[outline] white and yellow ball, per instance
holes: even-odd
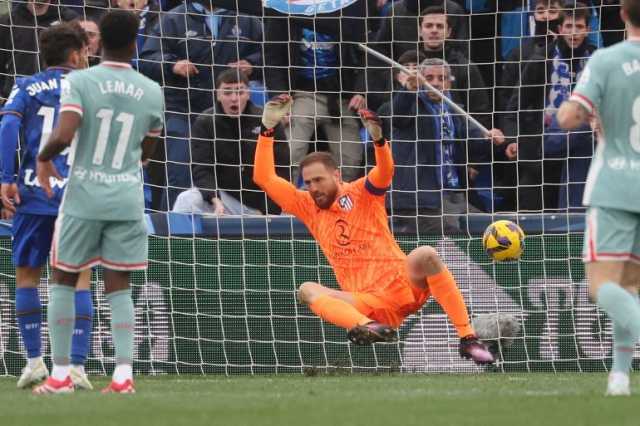
[[[521,228],[516,224],[507,220],[499,220],[488,226],[483,235],[483,246],[487,254],[495,261],[509,261],[518,260],[523,252],[525,235]]]

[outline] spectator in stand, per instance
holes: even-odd
[[[405,51],[417,49],[420,39],[419,27],[415,25],[425,14],[421,12],[430,7],[440,7],[449,18],[450,34],[450,39],[465,41],[469,39],[469,28],[467,15],[463,7],[451,0],[399,0],[391,4],[387,19],[383,19],[380,30],[376,37],[375,42],[380,47],[380,51],[396,59]]]
[[[556,209],[559,205],[558,189],[562,178],[565,189],[568,182],[574,188],[576,183],[585,181],[588,163],[582,160],[592,152],[592,134],[586,126],[569,135],[559,129],[555,117],[557,110],[563,101],[567,100],[588,59],[596,48],[588,39],[590,17],[590,9],[584,4],[576,3],[576,8],[563,11],[559,19],[559,35],[556,39],[540,57],[534,57],[524,70],[519,98],[520,135],[519,142],[519,210],[529,210]],[[578,197],[569,202],[572,196],[563,195],[561,205],[573,207]],[[543,159],[560,156],[580,157],[575,161]]]
[[[177,212],[225,214],[279,214],[280,210],[253,181],[253,165],[257,139],[260,129],[262,110],[251,103],[249,99],[249,81],[246,75],[234,69],[223,71],[218,77],[216,88],[216,106],[208,109],[198,116],[194,124],[191,145],[193,157],[192,169],[195,188],[182,192],[177,198],[173,210]],[[287,142],[275,142],[275,159],[278,175],[289,180],[289,148]],[[276,127],[275,138],[281,141],[285,140],[284,128],[280,125]]]
[[[415,50],[410,50],[405,52],[399,57],[398,62],[412,71],[416,71],[418,67],[426,58],[422,53]],[[383,103],[378,109],[377,114],[382,122],[383,133],[387,136],[391,135],[392,102],[391,101]],[[400,70],[394,69],[393,94],[403,89],[404,88],[406,80],[410,75]],[[368,158],[374,159],[373,152],[372,149]],[[374,163],[368,162],[369,165]]]
[[[164,196],[163,209],[170,208],[178,193],[192,186],[189,165],[191,158],[189,146],[190,126],[193,115],[213,106],[213,91],[216,76],[229,67],[236,67],[248,75],[254,73],[254,67],[262,65],[261,43],[262,39],[262,28],[259,19],[247,16],[238,16],[235,12],[211,7],[210,1],[187,1],[163,15],[147,39],[140,55],[139,68],[142,73],[157,81],[164,87],[166,115],[165,129],[167,136],[165,143],[168,193]]]
[[[552,19],[550,25],[546,26],[540,21],[535,18],[536,10],[540,2],[533,0],[516,1],[517,6],[506,9],[502,9],[501,19],[500,42],[501,56],[506,59],[513,50],[519,46],[521,40],[538,35],[542,35],[543,29],[555,26]],[[598,46],[602,46],[602,38],[600,32],[600,19],[599,12],[601,0],[587,0],[586,6],[590,11],[590,18],[589,22],[590,32],[588,38],[591,45]],[[561,9],[572,9],[577,7],[575,0],[567,0],[562,2]],[[543,2],[549,10],[552,17],[556,13],[552,6],[554,1]]]
[[[544,144],[544,159],[561,158],[561,162],[553,162],[560,166],[561,172],[557,208],[562,209],[568,209],[572,211],[584,211],[582,200],[588,171],[594,152],[595,136],[591,125],[586,124],[581,127],[568,132],[563,130],[559,127],[556,117],[557,105],[568,98],[568,92],[567,87],[573,88],[580,76],[588,58],[596,48],[588,42],[587,35],[589,30],[588,9],[582,9],[576,4],[577,9],[565,12],[561,15],[561,24],[559,28],[558,49],[557,55],[566,59],[558,65],[554,64],[556,77],[552,73],[551,80],[552,85],[548,93],[549,101],[545,115],[545,123],[551,122],[545,127]]]
[[[558,31],[560,13],[562,6],[561,0],[535,0],[533,8],[534,28],[534,34],[523,36],[511,51],[507,54],[501,70],[501,83],[497,91],[497,111],[508,113],[500,115],[502,127],[507,135],[513,136],[517,134],[516,124],[517,120],[515,116],[517,105],[509,105],[509,100],[513,98],[514,93],[520,85],[522,72],[532,58],[543,56],[553,42]]]
[[[445,41],[451,37],[452,29],[451,17],[445,13],[444,7],[432,6],[421,11],[420,30],[421,43],[418,49],[428,58],[437,58],[445,60],[451,68],[453,78],[452,82],[451,91],[454,101],[463,106],[465,110],[473,114],[475,118],[482,122],[485,126],[490,127],[492,121],[491,116],[492,110],[490,90],[486,87],[478,67],[470,62],[469,58],[461,48],[459,43],[449,43]]]
[[[157,25],[160,14],[160,8],[155,0],[111,0],[119,9],[130,10],[137,14],[140,20],[140,26],[138,32],[138,36],[136,40],[136,54],[133,59],[134,67],[139,68],[138,62],[144,45]]]
[[[420,12],[430,7],[439,6],[448,17],[449,37],[449,43],[455,43],[454,40],[458,41],[459,48],[468,48],[469,30],[468,17],[462,7],[457,3],[451,0],[399,0],[392,3],[386,15],[381,19],[380,29],[369,45],[387,56],[397,60],[404,52],[412,50],[419,50],[421,42],[421,30],[420,19],[424,15]],[[377,109],[384,103],[390,101],[390,94],[394,79],[390,66],[370,56],[367,58],[368,68],[367,78],[368,84],[368,108]],[[469,57],[468,51],[464,56]]]
[[[363,144],[360,138],[359,128],[360,124],[356,112],[365,106],[365,89],[363,70],[363,53],[356,45],[349,43],[339,44],[340,40],[333,35],[316,32],[312,26],[308,27],[301,23],[291,26],[290,43],[272,43],[265,51],[265,62],[269,64],[266,80],[268,90],[273,94],[292,92],[294,102],[292,107],[289,131],[292,164],[296,167],[309,151],[313,136],[322,131],[327,138],[330,150],[338,161],[344,181],[352,181],[362,174]],[[292,182],[297,183],[299,170],[294,166]],[[274,40],[276,35],[267,33],[265,37]],[[278,30],[275,26],[269,26],[274,31]]]
[[[467,195],[470,184],[478,175],[476,165],[490,164],[493,146],[476,127],[467,127],[467,119],[455,113],[435,92],[419,89],[417,75],[404,76],[398,75],[403,87],[393,95],[390,139],[395,163],[395,173],[389,199],[392,215],[401,217],[393,222],[396,230],[415,232],[416,223],[420,232],[439,234],[460,233],[460,217],[471,213],[481,213],[482,203],[474,203]],[[453,73],[446,61],[438,58],[427,58],[420,66],[420,72],[423,78],[447,96],[452,84]],[[491,129],[490,136],[499,151],[504,151],[504,137],[499,129]]]
[[[98,25],[95,21],[88,19],[81,19],[77,21],[82,28],[83,28],[87,36],[89,42],[88,47],[88,51],[89,65],[92,66],[96,65],[100,62],[101,58],[101,40]]]
[[[28,0],[28,1],[16,3],[9,12],[0,17],[0,104],[3,104],[11,91],[15,78],[30,75],[40,71],[41,67],[39,56],[38,36],[41,30],[61,21],[69,21],[74,19],[77,15],[69,9],[46,0]]]

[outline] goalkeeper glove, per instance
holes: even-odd
[[[287,94],[280,94],[267,102],[263,110],[262,123],[265,129],[274,129],[280,121],[289,113],[293,101],[292,97]]]
[[[362,122],[367,131],[376,145],[380,146],[384,145],[385,142],[383,138],[382,128],[382,124],[380,119],[373,111],[366,109],[360,109],[358,112]]]

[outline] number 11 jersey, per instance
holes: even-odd
[[[71,166],[67,188],[61,206],[62,213],[79,218],[110,221],[140,220],[144,213],[144,203],[141,168],[142,141],[147,136],[156,137],[160,135],[163,125],[163,101],[161,88],[158,84],[132,69],[129,64],[104,61],[100,65],[84,70],[70,73],[62,84],[60,112],[71,111],[80,115],[82,121],[71,147]]]
[[[628,40],[604,49],[597,50],[589,60],[571,96],[571,100],[578,102],[599,119],[598,144],[587,178],[583,202],[587,206],[605,207],[634,212],[640,212],[640,40]]]

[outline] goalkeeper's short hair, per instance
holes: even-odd
[[[330,153],[322,151],[319,151],[310,153],[303,158],[300,162],[299,167],[301,172],[305,167],[315,163],[322,163],[326,168],[328,170],[332,171],[338,168],[336,161]]]

